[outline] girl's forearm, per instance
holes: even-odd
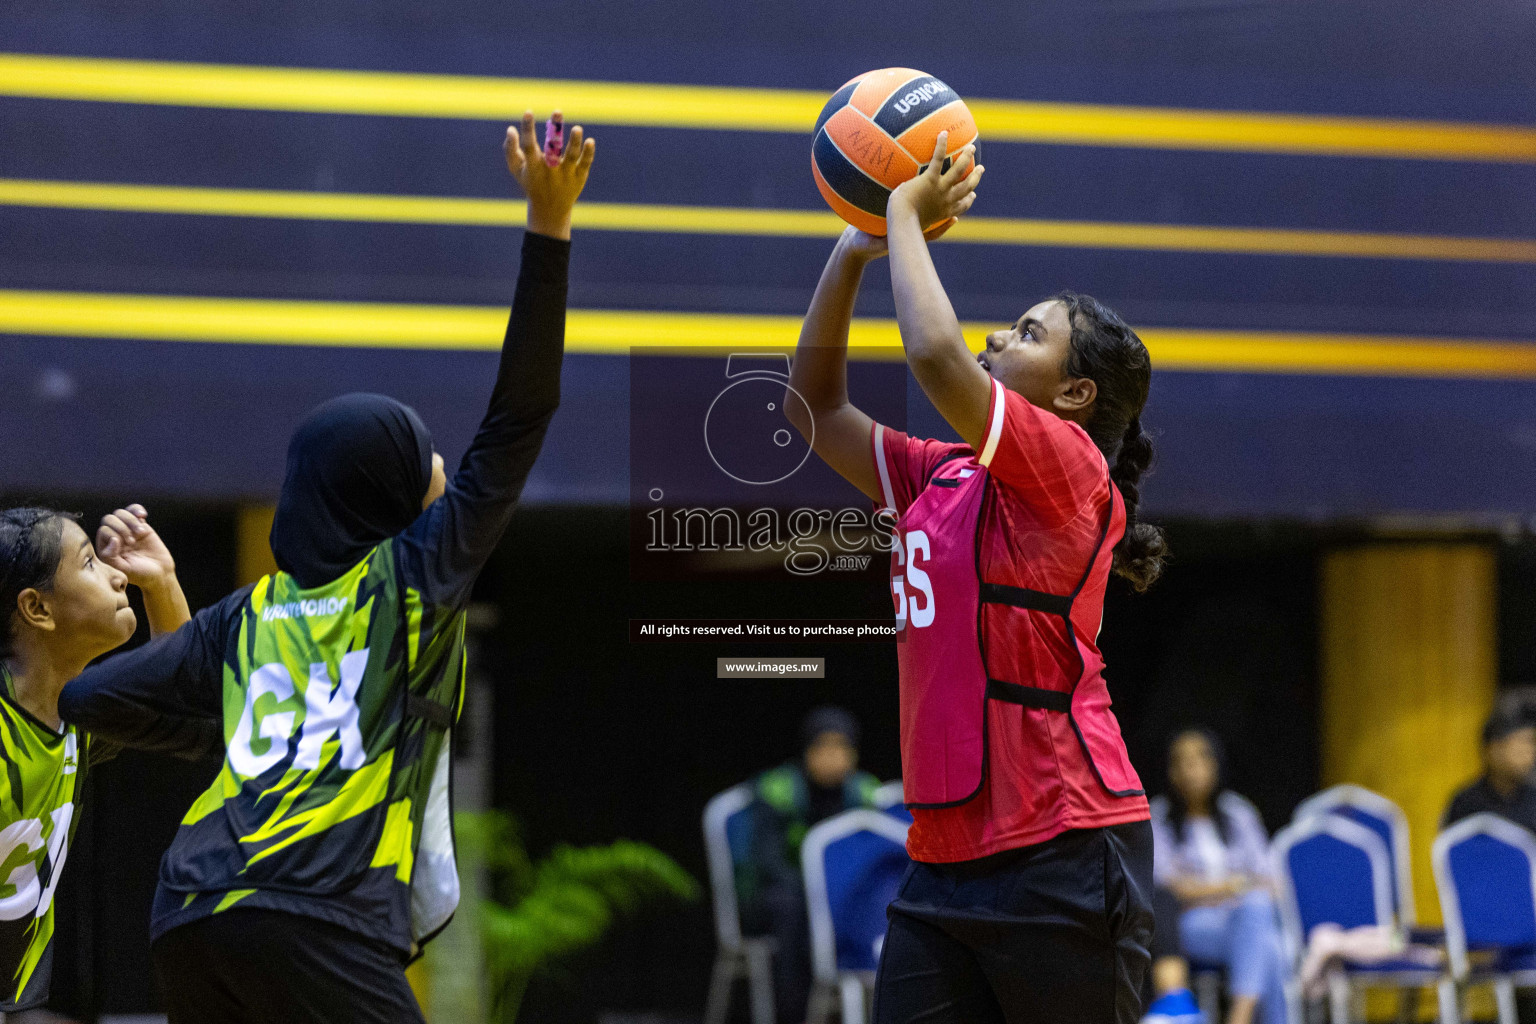
[[[916,212],[893,195],[887,215],[893,295],[903,344],[910,364],[914,365],[940,358],[969,357],[962,330],[935,268]]]
[[[790,375],[790,385],[815,412],[847,404],[847,347],[854,307],[864,268],[864,261],[850,253],[840,241],[827,262],[804,321]]]
[[[873,421],[849,401],[847,385],[848,334],[864,265],[884,248],[850,228],[840,239],[826,265],[803,324],[783,404],[786,418],[830,467],[873,500],[881,493],[871,444]]]
[[[190,620],[191,616],[187,601],[175,573],[170,573],[155,584],[140,586],[152,638],[173,632]]]

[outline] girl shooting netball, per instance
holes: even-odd
[[[1152,852],[1148,805],[1112,714],[1096,642],[1108,578],[1113,571],[1143,590],[1160,572],[1164,548],[1160,531],[1135,519],[1140,479],[1152,452],[1139,420],[1150,384],[1150,361],[1142,342],[1117,315],[1089,297],[1067,292],[1033,305],[1011,326],[992,332],[981,355],[970,352],[929,254],[924,229],[936,236],[969,210],[984,172],[968,145],[946,161],[948,134],[940,131],[925,170],[893,188],[884,211],[885,239],[848,227],[827,263],[804,323],[790,379],[814,418],[796,424],[830,466],[897,517],[891,583],[898,624],[904,798],[914,817],[907,846],[914,863],[893,905],[874,996],[877,1024],[1137,1020],[1149,957]],[[846,386],[847,334],[863,269],[888,251],[898,322],[909,367],[924,392],[965,443],[917,439],[873,421],[849,401]]]

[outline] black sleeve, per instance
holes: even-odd
[[[87,761],[89,768],[93,769],[114,759],[125,749],[120,745],[98,740],[93,737],[90,744]]]
[[[570,243],[529,232],[524,237],[519,277],[489,408],[445,495],[426,510],[395,542],[404,580],[436,605],[458,605],[467,599],[476,577],[504,531],[557,408],[563,352]]]
[[[200,612],[186,625],[137,649],[107,658],[66,684],[59,698],[59,716],[92,734],[94,742],[165,753],[191,760],[200,759],[222,741],[222,671],[224,650],[232,620],[240,611],[251,588],[246,587]]]

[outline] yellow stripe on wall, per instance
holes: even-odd
[[[1526,263],[1536,263],[1536,240],[1286,229],[1076,221],[975,216],[963,220],[946,238],[962,243],[1081,248]],[[418,196],[0,179],[0,205],[128,212],[463,226],[514,226],[524,222],[523,201],[469,197]],[[583,229],[767,237],[833,238],[842,231],[844,223],[827,211],[583,202],[575,208],[575,224]]]
[[[1149,148],[1516,163],[1536,163],[1536,127],[1360,117],[1029,102],[980,99],[970,105],[984,140]]]
[[[10,53],[0,55],[0,95],[34,98],[408,117],[428,117],[503,121],[530,107],[542,113],[559,106],[574,120],[590,124],[807,133],[832,89],[818,91],[490,77],[144,61]],[[1141,148],[1210,150],[1525,163],[1536,162],[1536,127],[1395,119],[976,99],[969,102],[984,140]]]
[[[491,350],[500,346],[507,314],[503,307],[463,306],[0,290],[0,334],[174,341],[451,350]],[[1449,338],[1163,328],[1140,330],[1158,369],[1173,370],[1357,375],[1536,379],[1536,344]],[[588,310],[572,310],[567,317],[568,351],[627,355],[634,348],[768,348],[794,345],[801,319],[789,316]],[[854,322],[849,343],[867,358],[899,358],[900,339],[895,320],[862,318]],[[978,350],[994,324],[966,324],[967,341]]]

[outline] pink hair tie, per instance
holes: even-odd
[[[564,147],[564,135],[563,118],[560,112],[554,112],[546,123],[544,141],[544,158],[547,165],[554,167],[559,163]]]

